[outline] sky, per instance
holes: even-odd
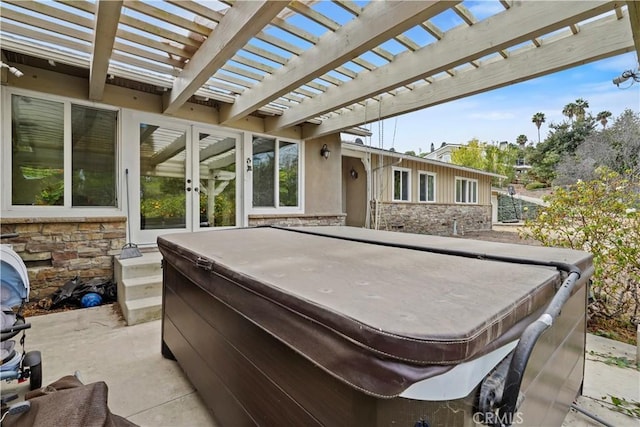
[[[638,70],[638,60],[636,54],[632,52],[480,94],[366,125],[373,135],[363,139],[365,144],[388,149],[392,147],[398,152],[415,151],[429,151],[432,141],[437,149],[443,142],[463,144],[474,138],[484,142],[502,141],[515,142],[518,135],[523,134],[534,143],[538,142],[537,129],[531,118],[537,112],[545,113],[546,121],[540,128],[541,141],[547,135],[550,123],[559,123],[567,118],[560,113],[565,105],[579,98],[586,100],[591,107],[587,110],[594,115],[608,109],[613,115],[610,122],[627,108],[640,113],[640,82],[630,85],[629,81],[617,87],[611,81],[625,70]],[[343,134],[343,140],[355,140],[355,136]]]

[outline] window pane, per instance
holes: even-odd
[[[435,177],[431,175],[427,175],[428,189],[428,196],[427,200],[430,201],[435,201]]]
[[[477,183],[476,181],[472,181],[472,185],[471,202],[473,203],[477,203]]]
[[[462,197],[461,201],[464,203],[468,202],[468,181],[466,180],[461,180],[462,190]]]
[[[419,200],[422,201],[427,201],[427,189],[426,180],[428,176],[424,174],[420,174],[419,177]]]
[[[393,199],[396,200],[401,200],[401,171],[395,170],[394,173],[394,194]]]
[[[279,149],[279,206],[298,206],[298,160],[299,156],[297,143],[280,142]]]
[[[63,103],[33,98],[25,96],[12,95],[12,205],[37,205],[60,206],[64,205],[64,110]]]
[[[117,124],[117,112],[97,109],[72,104],[72,206],[116,206],[116,146]]]
[[[408,172],[404,171],[401,173],[402,177],[402,200],[406,201],[409,200],[408,187],[409,187],[408,182],[409,176]]]
[[[253,158],[252,162],[253,168],[253,207],[275,207],[275,139],[271,139],[259,137],[253,137]]]

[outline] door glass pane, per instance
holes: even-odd
[[[279,206],[298,206],[298,161],[299,155],[297,143],[280,142],[279,151]]]
[[[259,137],[253,137],[253,158],[252,162],[253,166],[253,207],[275,207],[275,139]]]
[[[199,227],[226,226],[236,226],[236,138],[218,136],[211,134],[199,133],[199,170],[200,182],[199,205]]]
[[[141,123],[139,130],[140,152],[140,222],[142,230],[174,228],[186,228],[186,194],[185,190],[186,142],[186,132],[182,130],[177,130]]]
[[[72,106],[72,206],[116,206],[116,146],[117,124],[117,112],[76,105]]]
[[[12,205],[31,205],[64,206],[64,110],[63,103],[17,95],[12,95]]]

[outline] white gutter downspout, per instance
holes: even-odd
[[[365,170],[367,181],[367,186],[366,190],[367,194],[367,200],[365,222],[365,228],[370,228],[371,203],[372,187],[373,183],[371,167],[371,153],[367,152],[365,158],[361,158]]]

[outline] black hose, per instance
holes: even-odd
[[[581,413],[592,419],[605,426],[606,427],[615,427],[611,424],[610,424],[594,414],[591,413],[579,407],[575,404],[572,404],[571,407],[572,408]]]

